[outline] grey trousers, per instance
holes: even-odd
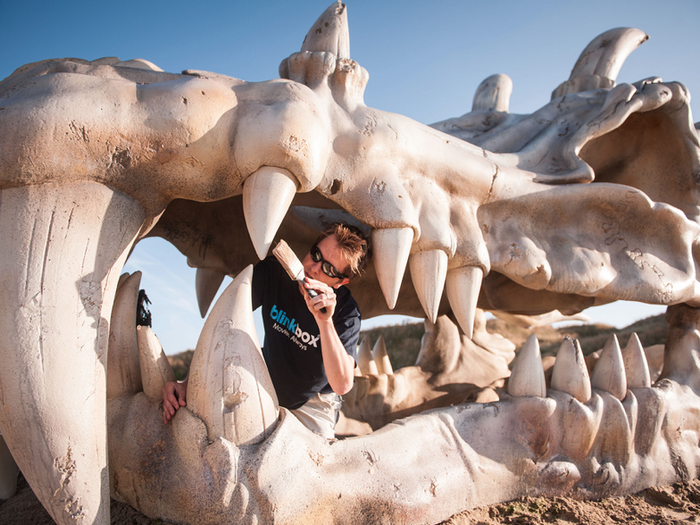
[[[328,439],[333,439],[335,436],[335,426],[341,405],[339,396],[334,393],[319,393],[300,407],[291,411],[301,423],[312,431]]]

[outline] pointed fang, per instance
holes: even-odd
[[[650,372],[645,352],[636,333],[632,333],[626,347],[622,353],[627,384],[627,388],[631,389],[642,388],[646,388],[651,386]]]
[[[374,247],[373,262],[379,283],[389,308],[393,310],[397,301],[412,243],[414,234],[412,228],[398,228],[396,229],[381,229],[372,231],[372,243]]]
[[[582,403],[586,403],[591,397],[591,384],[582,351],[578,342],[566,337],[559,349],[553,369],[551,383],[551,388],[565,393],[570,395]]]
[[[157,337],[149,326],[137,326],[137,334],[139,353],[140,368],[144,393],[153,403],[160,403],[163,399],[163,390],[165,383],[175,381],[176,379],[171,366]]]
[[[447,271],[446,290],[450,305],[455,316],[461,328],[468,338],[471,339],[473,335],[474,323],[479,294],[484,273],[480,266],[468,266]]]
[[[376,364],[373,359],[372,352],[369,340],[369,336],[366,336],[361,343],[358,352],[358,367],[362,375],[378,375],[378,369]]]
[[[298,183],[292,174],[284,169],[264,166],[248,177],[243,186],[243,207],[248,231],[257,254],[260,259],[264,259],[298,189]]]
[[[271,434],[276,426],[278,415],[278,401],[256,336],[252,312],[251,284],[253,271],[251,265],[240,273],[221,295],[208,316],[199,338],[190,369],[187,406],[204,421],[211,441],[224,438],[238,446],[259,443]]]
[[[444,287],[447,271],[448,258],[446,253],[441,250],[431,250],[412,254],[409,259],[409,264],[411,276],[417,296],[429,320],[434,324],[436,321]]]
[[[508,393],[513,396],[523,397],[525,396],[542,397],[546,397],[546,385],[538,340],[533,333],[527,340],[515,359],[513,366],[512,373],[508,381]]]
[[[202,318],[204,318],[226,275],[225,273],[217,269],[203,268],[197,268],[196,275],[196,295],[200,313]]]
[[[393,374],[393,368],[390,361],[383,336],[380,335],[376,342],[372,352],[372,356],[377,368],[378,374],[385,374],[389,375]]]
[[[107,400],[113,399],[126,394],[134,394],[142,390],[137,339],[136,334],[136,314],[141,277],[142,273],[138,270],[122,281],[116,292],[111,318],[109,342],[107,374]]]
[[[625,367],[617,337],[613,334],[608,340],[595,366],[591,379],[591,387],[608,392],[619,400],[624,400],[627,390],[627,383],[625,373]]]

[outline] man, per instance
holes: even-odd
[[[338,396],[346,394],[353,386],[357,343],[359,338],[361,316],[357,305],[345,285],[362,272],[369,258],[369,241],[358,228],[342,223],[336,223],[329,226],[319,237],[302,261],[307,280],[302,284],[292,281],[276,259],[270,256],[256,265],[253,277],[253,308],[261,306],[265,335],[263,353],[280,405],[290,410],[309,429],[330,439],[334,437],[334,429],[340,404]],[[166,424],[180,407],[186,405],[187,381],[180,383],[167,383],[164,389],[164,420]],[[305,289],[313,289],[319,294],[312,298]]]

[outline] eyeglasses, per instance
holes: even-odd
[[[321,262],[321,268],[323,272],[329,277],[339,279],[344,279],[348,277],[341,273],[330,263],[324,259],[322,254],[316,243],[311,247],[310,253],[311,257],[314,262]]]

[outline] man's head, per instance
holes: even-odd
[[[327,227],[318,238],[303,261],[305,272],[314,279],[324,282],[330,286],[337,288],[349,282],[362,273],[370,257],[370,242],[358,228],[344,223],[334,223]]]

